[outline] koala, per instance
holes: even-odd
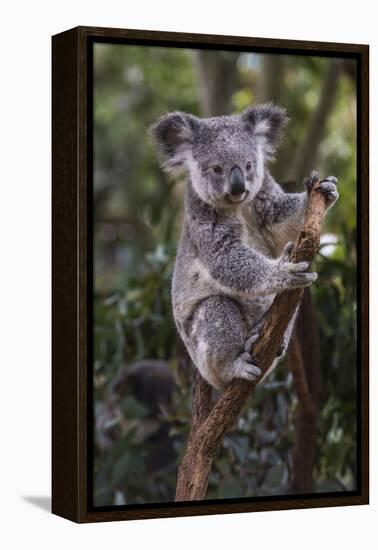
[[[201,118],[182,112],[173,112],[161,117],[150,129],[157,146],[164,169],[173,174],[183,172],[187,175],[183,227],[177,253],[172,283],[172,302],[174,319],[179,333],[194,364],[208,383],[220,391],[234,378],[241,378],[251,381],[262,378],[258,365],[254,364],[251,348],[258,335],[265,315],[277,294],[288,289],[307,287],[317,279],[317,273],[308,272],[308,262],[292,263],[289,258],[293,243],[302,227],[311,188],[318,179],[316,171],[304,182],[305,190],[301,193],[285,193],[268,171],[268,162],[272,160],[287,121],[285,110],[271,104],[250,106],[239,115]],[[331,175],[320,183],[319,191],[324,194],[329,207],[338,200],[337,179]],[[295,320],[294,313],[277,355],[266,376],[286,352]]]

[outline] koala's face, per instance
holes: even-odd
[[[262,182],[264,171],[264,153],[263,148],[256,137],[251,134],[240,122],[239,117],[219,117],[202,121],[197,133],[194,133],[190,152],[187,156],[184,166],[188,171],[195,191],[204,201],[217,207],[224,207],[233,206],[251,200],[259,190]]]
[[[152,132],[159,146],[164,159],[164,167],[170,171],[187,170],[196,193],[205,202],[219,208],[235,207],[252,200],[260,188],[264,175],[265,162],[273,153],[282,129],[287,120],[284,111],[270,105],[250,107],[240,115],[202,119],[183,113],[172,113],[160,119],[152,128]]]

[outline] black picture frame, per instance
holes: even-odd
[[[369,422],[368,323],[369,295],[368,287],[369,253],[368,231],[369,223],[369,47],[365,45],[178,33],[89,27],[78,27],[55,35],[52,39],[52,142],[52,252],[53,256],[52,277],[52,509],[53,513],[77,522],[89,522],[168,517],[367,504],[369,500]],[[92,262],[93,258],[92,217],[93,137],[92,133],[93,111],[93,44],[100,42],[178,47],[342,57],[354,58],[357,63],[357,141],[358,157],[357,164],[358,244],[358,278],[359,300],[358,341],[359,368],[358,373],[358,463],[359,477],[357,490],[350,492],[204,501],[118,506],[94,509],[92,499],[93,459],[91,452],[93,443],[92,362]]]

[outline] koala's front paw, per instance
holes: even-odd
[[[320,186],[315,191],[322,193],[325,197],[327,202],[327,206],[330,207],[334,205],[338,198],[339,194],[337,188],[337,178],[333,176],[330,176],[320,182]]]
[[[297,264],[291,262],[284,265],[284,268],[286,272],[285,283],[285,288],[289,289],[298,288],[304,288],[309,286],[316,281],[318,276],[316,272],[306,272],[309,266],[309,262],[301,262]]]
[[[337,178],[333,176],[329,176],[320,182],[320,184],[316,191],[322,193],[325,198],[327,203],[327,207],[333,206],[337,200],[339,196],[337,189]],[[319,180],[319,175],[317,171],[312,171],[309,178],[304,180],[304,186],[309,194],[313,187]]]
[[[289,241],[285,246],[278,263],[278,268],[283,280],[283,285],[284,289],[303,288],[311,285],[317,278],[317,273],[313,272],[306,272],[309,266],[309,262],[303,262],[295,263],[290,261],[289,258],[293,247],[293,243]]]

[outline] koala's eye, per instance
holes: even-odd
[[[224,173],[223,172],[222,167],[218,165],[214,165],[212,168],[214,173],[219,175],[220,174]]]
[[[252,164],[249,160],[246,165],[246,170],[249,171],[251,169],[252,165]]]

